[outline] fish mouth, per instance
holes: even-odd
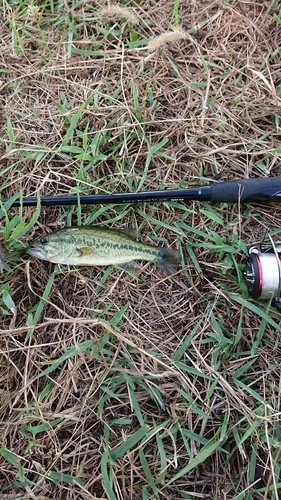
[[[47,251],[43,250],[39,247],[35,246],[32,246],[27,249],[27,253],[33,257],[38,259],[45,260],[51,262],[57,263],[58,261],[56,260],[59,254],[58,253],[54,254]]]
[[[27,249],[27,253],[33,257],[40,258],[42,259],[46,257],[42,254],[42,253],[40,249],[34,246],[35,247],[31,247]]]

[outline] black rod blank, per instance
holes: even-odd
[[[152,202],[181,201],[209,201],[213,203],[217,203],[224,202],[229,203],[248,202],[267,203],[272,200],[281,201],[281,177],[272,177],[268,178],[241,179],[217,183],[207,186],[184,189],[167,190],[146,192],[106,194],[88,195],[74,195],[42,197],[39,200],[42,206],[62,206],[82,204],[122,204]],[[37,206],[38,201],[38,197],[24,197],[14,200],[11,206]],[[10,200],[3,199],[1,201],[3,205]]]

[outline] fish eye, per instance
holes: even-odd
[[[40,244],[44,245],[48,244],[48,240],[49,241],[47,237],[42,237],[40,240]]]

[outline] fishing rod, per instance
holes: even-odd
[[[266,203],[273,201],[281,202],[281,177],[242,179],[216,183],[207,186],[195,187],[184,189],[167,190],[146,192],[106,194],[86,195],[76,195],[41,197],[24,197],[14,200],[10,206],[37,206],[38,202],[43,206],[62,206],[82,204],[115,204],[176,201],[208,201],[212,203],[218,203],[222,202],[231,203],[247,202]],[[249,248],[249,256],[244,273],[244,276],[250,296],[254,299],[267,299],[274,297],[276,306],[281,312],[281,245],[275,245],[269,234],[270,246],[264,246],[262,241],[261,245]],[[0,271],[3,266],[4,258],[0,251]],[[11,200],[1,199],[3,205]]]
[[[117,204],[174,201],[208,201],[212,203],[218,203],[222,202],[231,203],[247,202],[266,203],[273,201],[281,201],[281,177],[270,177],[267,178],[241,179],[216,183],[207,186],[195,187],[184,189],[167,190],[146,192],[108,194],[80,195],[53,196],[37,198],[38,197],[25,197],[14,200],[11,206],[37,206],[39,200],[42,206],[62,206],[82,204]],[[1,199],[3,205],[10,199]]]

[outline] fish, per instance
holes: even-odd
[[[179,255],[177,251],[163,247],[152,246],[137,240],[137,236],[134,230],[120,229],[122,230],[104,228],[97,226],[70,226],[38,238],[31,243],[27,251],[32,257],[58,264],[80,266],[92,266],[115,265],[124,266],[137,260],[142,260],[154,263],[168,275],[174,274],[177,270],[179,262]]]

